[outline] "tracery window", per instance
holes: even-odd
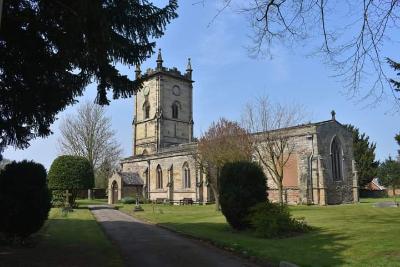
[[[191,187],[191,183],[190,170],[189,166],[187,162],[185,162],[183,166],[183,188],[189,188]]]
[[[332,173],[332,177],[334,181],[337,181],[342,180],[343,176],[342,175],[342,151],[341,146],[337,137],[335,137],[332,142],[331,147],[331,157]]]
[[[156,174],[157,172],[156,179],[156,188],[158,189],[162,189],[163,187],[163,183],[162,170],[160,165],[158,165],[156,169]]]

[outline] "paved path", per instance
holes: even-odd
[[[168,266],[181,267],[179,266],[197,267],[230,266],[228,267],[245,266],[256,266],[256,265],[232,254],[199,241],[186,238],[174,233],[151,224],[147,224],[117,210],[105,207],[91,206],[91,210],[97,220],[102,226],[107,234],[120,248],[126,264],[126,266],[155,266],[159,267]]]

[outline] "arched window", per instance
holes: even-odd
[[[178,103],[175,102],[172,106],[172,118],[177,119],[178,117],[179,108]]]
[[[331,155],[332,173],[332,177],[334,181],[337,181],[342,180],[342,151],[340,143],[337,137],[335,137],[332,142],[331,147]]]
[[[168,170],[168,185],[166,186],[171,187],[172,187],[173,183],[173,166],[172,164]]]
[[[146,101],[143,105],[144,119],[148,119],[150,116],[150,104]]]
[[[156,188],[158,189],[162,189],[163,187],[163,183],[162,170],[160,166],[161,165],[158,165],[156,170],[157,174],[156,179],[157,177],[156,184]]]
[[[145,148],[142,152],[142,155],[148,155],[148,152]]]
[[[190,170],[189,166],[187,162],[185,162],[183,166],[183,188],[189,188],[191,187]]]

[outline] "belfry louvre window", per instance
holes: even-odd
[[[178,107],[177,103],[174,103],[172,106],[172,118],[177,119],[178,117]]]
[[[157,175],[156,180],[156,188],[158,189],[162,189],[163,187],[163,183],[162,170],[160,166],[161,165],[158,165],[156,171]]]
[[[145,102],[143,106],[144,115],[144,119],[148,119],[150,116],[150,106],[148,102]]]
[[[341,146],[338,139],[335,137],[332,142],[331,147],[331,157],[332,173],[332,177],[334,181],[337,181],[342,180],[343,176],[342,175],[342,153]]]

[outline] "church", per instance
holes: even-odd
[[[141,195],[145,198],[159,203],[163,202],[176,203],[194,203],[205,204],[214,202],[214,197],[211,189],[207,182],[207,177],[197,169],[193,156],[196,152],[197,145],[196,140],[193,136],[193,93],[192,66],[189,58],[185,73],[181,73],[177,68],[167,68],[163,66],[163,61],[160,49],[157,59],[155,69],[148,69],[143,74],[138,66],[135,71],[136,78],[144,78],[143,89],[135,94],[134,107],[135,112],[132,124],[133,130],[133,155],[120,161],[121,168],[109,178],[108,189],[108,200],[110,204],[116,203],[124,197]],[[305,124],[278,130],[287,133],[295,144],[295,150],[284,170],[284,199],[287,204],[315,204],[322,205],[348,203],[358,201],[358,192],[357,173],[354,162],[352,147],[352,135],[343,125],[336,121],[334,111],[331,119],[326,121]],[[278,200],[277,188],[273,181],[267,176],[268,198],[273,201]]]

